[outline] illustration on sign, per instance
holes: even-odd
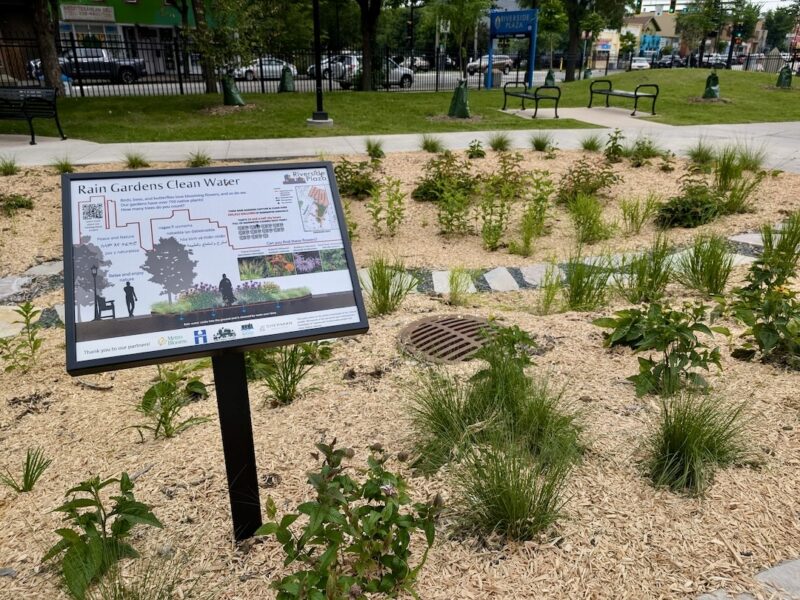
[[[68,359],[68,370],[102,361],[124,361],[130,354],[143,355],[182,348],[188,353],[214,344],[247,338],[248,343],[271,336],[309,334],[322,329],[366,324],[337,212],[327,164],[283,169],[260,167],[179,172],[157,172],[66,176],[65,235],[70,235],[68,261],[73,284],[69,292],[68,342],[73,341],[74,362]]]

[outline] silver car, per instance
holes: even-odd
[[[500,69],[505,74],[509,73],[513,64],[513,61],[510,56],[501,54],[493,54],[492,61],[493,69]],[[480,59],[471,61],[467,65],[467,71],[469,75],[473,75],[479,71],[484,74],[487,71],[489,63],[489,59],[488,55],[484,55]]]
[[[413,84],[414,74],[411,69],[398,65],[393,59],[385,59],[385,64],[382,60],[382,64],[388,65],[388,86],[398,86],[401,88],[410,88]],[[358,64],[347,70],[346,74],[337,80],[342,89],[350,89],[354,84],[355,79],[360,76],[361,71]],[[385,79],[381,85],[386,85]]]
[[[350,54],[340,54],[325,59],[321,61],[322,75],[323,79],[331,78],[337,80],[345,76],[347,72],[356,69],[361,61],[357,56]],[[316,68],[313,63],[307,70],[308,76],[313,79],[316,75]]]
[[[284,67],[289,67],[293,76],[297,76],[297,68],[292,64],[277,58],[265,56],[250,63],[239,67],[234,70],[234,77],[237,79],[243,79],[250,81],[261,78],[266,79],[280,79]]]

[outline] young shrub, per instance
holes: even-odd
[[[622,143],[625,138],[620,129],[616,129],[611,133],[609,134],[604,151],[604,155],[608,163],[619,163],[625,155],[625,150]]]
[[[366,154],[374,161],[379,161],[385,158],[385,153],[383,149],[383,141],[378,139],[366,138],[365,143]]]
[[[330,346],[323,342],[310,342],[283,346],[269,351],[267,361],[262,372],[262,379],[269,390],[267,398],[271,407],[284,406],[292,403],[299,395],[299,385],[313,367],[329,357],[331,353]]]
[[[212,160],[209,154],[202,150],[197,150],[197,151],[190,153],[187,158],[187,167],[192,168],[198,168],[208,166],[210,165]]]
[[[536,313],[540,315],[546,315],[560,311],[559,297],[563,289],[563,283],[562,272],[556,263],[552,262],[547,265],[540,284],[536,307]]]
[[[594,310],[604,305],[606,301],[609,281],[611,276],[611,269],[610,260],[606,258],[598,258],[588,261],[582,256],[580,250],[571,257],[565,266],[564,289],[564,297],[566,306],[568,310],[580,311],[584,312]]]
[[[687,151],[687,155],[693,166],[702,172],[710,172],[714,162],[715,154],[714,148],[701,137],[694,146],[690,147]]]
[[[20,316],[21,320],[15,320],[14,324],[22,324],[22,330],[17,336],[4,338],[0,338],[0,360],[5,364],[4,371],[9,372],[16,371],[26,374],[35,365],[37,356],[42,344],[42,340],[39,336],[40,327],[37,318],[41,312],[28,301],[14,308],[14,312]]]
[[[653,193],[649,193],[646,198],[633,200],[623,199],[621,205],[624,232],[626,236],[638,235],[645,223],[649,222],[655,216],[659,209],[660,201],[659,196]]]
[[[662,298],[672,275],[672,265],[671,258],[672,248],[665,236],[661,234],[656,237],[651,247],[643,253],[624,258],[619,271],[615,276],[617,287],[621,295],[630,303],[637,304],[644,302],[652,302]]]
[[[471,295],[470,288],[472,284],[472,278],[467,270],[463,268],[457,267],[450,271],[448,278],[449,293],[448,296],[448,303],[453,306],[462,306],[466,305],[470,295]]]
[[[603,207],[595,196],[580,194],[568,204],[569,213],[576,230],[577,239],[579,244],[591,244],[608,239],[612,236],[615,226],[602,219]]]
[[[522,216],[520,226],[520,242],[512,241],[509,246],[509,252],[526,257],[530,256],[532,249],[532,242],[536,238],[545,234],[545,226],[550,197],[555,189],[547,171],[533,171],[530,175],[528,188],[525,195],[526,204]]]
[[[126,169],[134,170],[142,168],[146,168],[150,166],[149,162],[146,159],[143,154],[135,152],[130,152],[125,154]]]
[[[64,513],[65,526],[55,531],[62,538],[46,552],[41,562],[58,559],[65,584],[72,596],[80,600],[84,598],[90,585],[99,579],[120,560],[139,557],[138,553],[128,541],[134,527],[141,524],[162,529],[162,525],[152,512],[150,506],[136,500],[133,493],[134,485],[127,473],[122,473],[121,477],[102,480],[99,476],[95,476],[68,490],[65,495],[71,498],[54,511]],[[119,484],[119,494],[111,496],[112,506],[106,506],[101,498],[101,491],[112,484]]]
[[[590,134],[581,139],[580,143],[583,150],[591,152],[599,152],[603,145],[602,140],[599,134]]]
[[[0,175],[5,176],[10,176],[15,175],[19,172],[19,168],[16,162],[16,159],[12,156],[0,156]]]
[[[6,466],[5,474],[0,473],[0,484],[4,485],[12,489],[18,493],[22,493],[31,491],[36,483],[53,460],[45,458],[44,451],[41,447],[36,448],[28,448],[22,474],[21,480],[18,482]]]
[[[730,190],[732,185],[742,177],[743,171],[742,167],[739,161],[739,152],[736,146],[730,145],[722,148],[716,154],[714,164],[714,172],[715,186],[719,192],[726,192]]]
[[[471,141],[468,148],[467,153],[467,158],[472,159],[484,158],[486,156],[486,152],[483,147],[481,141],[476,139]]]
[[[629,149],[625,149],[625,153],[630,160],[632,166],[637,168],[649,164],[649,159],[662,156],[663,152],[650,137],[638,137]]]
[[[610,347],[618,345],[628,346],[638,353],[655,351],[647,358],[639,357],[639,373],[627,378],[635,384],[637,396],[652,393],[670,397],[687,385],[702,390],[707,389],[708,385],[704,378],[694,369],[701,368],[707,371],[712,364],[721,369],[719,347],[710,349],[696,337],[701,333],[712,337],[714,332],[730,335],[727,329],[720,327],[710,327],[702,322],[706,317],[707,307],[701,304],[684,305],[685,312],[673,309],[654,302],[645,310],[634,308],[616,312],[614,317],[596,319],[594,325],[612,330],[605,338],[605,346]]]
[[[674,164],[675,154],[669,151],[665,151],[661,157],[661,162],[659,166],[659,170],[663,172],[673,172],[675,169]]]
[[[414,584],[434,542],[436,514],[442,505],[438,495],[432,502],[412,504],[404,478],[386,469],[388,454],[375,450],[368,460],[363,481],[356,480],[349,475],[343,460],[353,456],[353,450],[337,448],[332,444],[316,444],[317,449],[323,460],[321,468],[308,474],[308,482],[314,489],[313,499],[298,506],[297,513],[287,513],[277,520],[277,507],[270,497],[266,504],[267,522],[257,530],[256,535],[275,536],[286,554],[285,567],[294,566],[295,571],[270,585],[278,592],[278,598],[363,598],[372,593],[394,597],[401,593],[415,597]],[[412,560],[412,547],[417,548],[416,537],[422,537],[425,549],[416,561]],[[291,527],[302,515],[310,515],[311,519],[301,519],[299,528]]]
[[[511,137],[506,133],[502,132],[498,132],[490,135],[488,142],[490,148],[496,152],[506,152],[510,150],[511,146]]]
[[[63,158],[55,160],[51,165],[57,173],[61,175],[75,172],[75,167],[66,155]]]
[[[732,271],[733,265],[733,255],[730,250],[728,242],[724,236],[716,235],[696,236],[692,245],[685,253],[680,255],[677,262],[676,278],[682,285],[695,290],[709,297],[722,294]]]
[[[345,198],[343,201],[343,211],[346,224],[348,237],[351,242],[356,240],[359,238],[358,229],[358,225],[352,213],[352,204],[350,198]]]
[[[471,197],[461,189],[455,186],[447,184],[442,191],[440,199],[437,204],[437,218],[440,233],[447,235],[452,234],[464,235],[470,230],[470,208],[472,204]]]
[[[766,150],[764,146],[756,147],[758,148],[752,147],[748,144],[744,144],[738,148],[738,158],[740,167],[745,171],[749,171],[753,173],[759,173],[763,168],[763,166],[766,159]]]
[[[341,194],[345,196],[356,198],[363,198],[371,195],[380,184],[377,178],[377,163],[373,161],[369,162],[363,161],[356,163],[343,158],[341,162],[334,166],[334,171],[338,187]]]
[[[424,151],[430,153],[437,154],[441,153],[445,150],[444,145],[440,138],[429,134],[423,134],[421,139],[420,148]]]
[[[692,228],[709,223],[718,217],[720,213],[720,206],[719,197],[716,190],[712,189],[704,179],[689,177],[683,179],[681,195],[670,198],[667,202],[660,205],[656,218],[656,224],[663,228],[677,227]]]
[[[395,236],[404,219],[405,213],[405,200],[406,196],[400,189],[401,183],[399,179],[390,177],[376,189],[367,205],[367,209],[372,218],[374,231],[377,236],[387,235],[391,238]]]
[[[702,494],[712,482],[716,468],[730,465],[742,459],[745,454],[743,440],[743,404],[729,406],[712,396],[682,394],[674,398],[662,401],[660,414],[647,439],[647,474],[656,486],[697,495]]]
[[[565,461],[558,464],[544,466],[540,462],[531,460],[529,455],[512,440],[507,440],[498,435],[493,442],[471,447],[454,470],[454,489],[458,514],[463,527],[486,534],[498,534],[512,540],[531,540],[561,517],[565,499],[565,485],[572,465]]]
[[[497,250],[500,246],[508,224],[511,205],[514,199],[515,186],[506,179],[500,179],[496,183],[488,183],[482,188],[479,209],[479,216],[481,224],[480,231],[484,246],[489,251]]]
[[[547,133],[534,133],[531,138],[531,145],[533,149],[538,152],[544,152],[551,146],[553,139],[551,134]]]
[[[558,194],[555,200],[560,204],[568,204],[580,194],[589,195],[595,195],[602,190],[622,180],[607,165],[599,164],[592,164],[584,157],[572,164],[560,181]]]
[[[429,160],[424,167],[425,174],[412,192],[412,197],[417,200],[432,201],[440,200],[446,189],[455,189],[470,197],[477,185],[477,180],[470,172],[470,164],[465,160],[459,160],[451,151],[445,151],[440,155]]]
[[[7,217],[11,218],[15,216],[19,210],[31,210],[34,205],[33,200],[29,197],[18,194],[4,194],[0,193],[0,212]]]
[[[414,276],[406,272],[404,264],[400,261],[389,262],[387,258],[379,255],[374,258],[368,267],[366,281],[361,281],[366,293],[369,310],[375,316],[389,314],[397,310],[409,293],[417,287],[418,281]]]

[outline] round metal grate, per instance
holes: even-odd
[[[419,359],[440,364],[452,364],[469,360],[485,343],[486,339],[481,331],[490,324],[486,319],[472,316],[447,316],[428,317],[411,323],[400,332],[399,342],[403,350]]]

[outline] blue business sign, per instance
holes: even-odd
[[[505,11],[490,11],[490,37],[526,37],[536,33],[537,10],[531,9],[529,10]]]

